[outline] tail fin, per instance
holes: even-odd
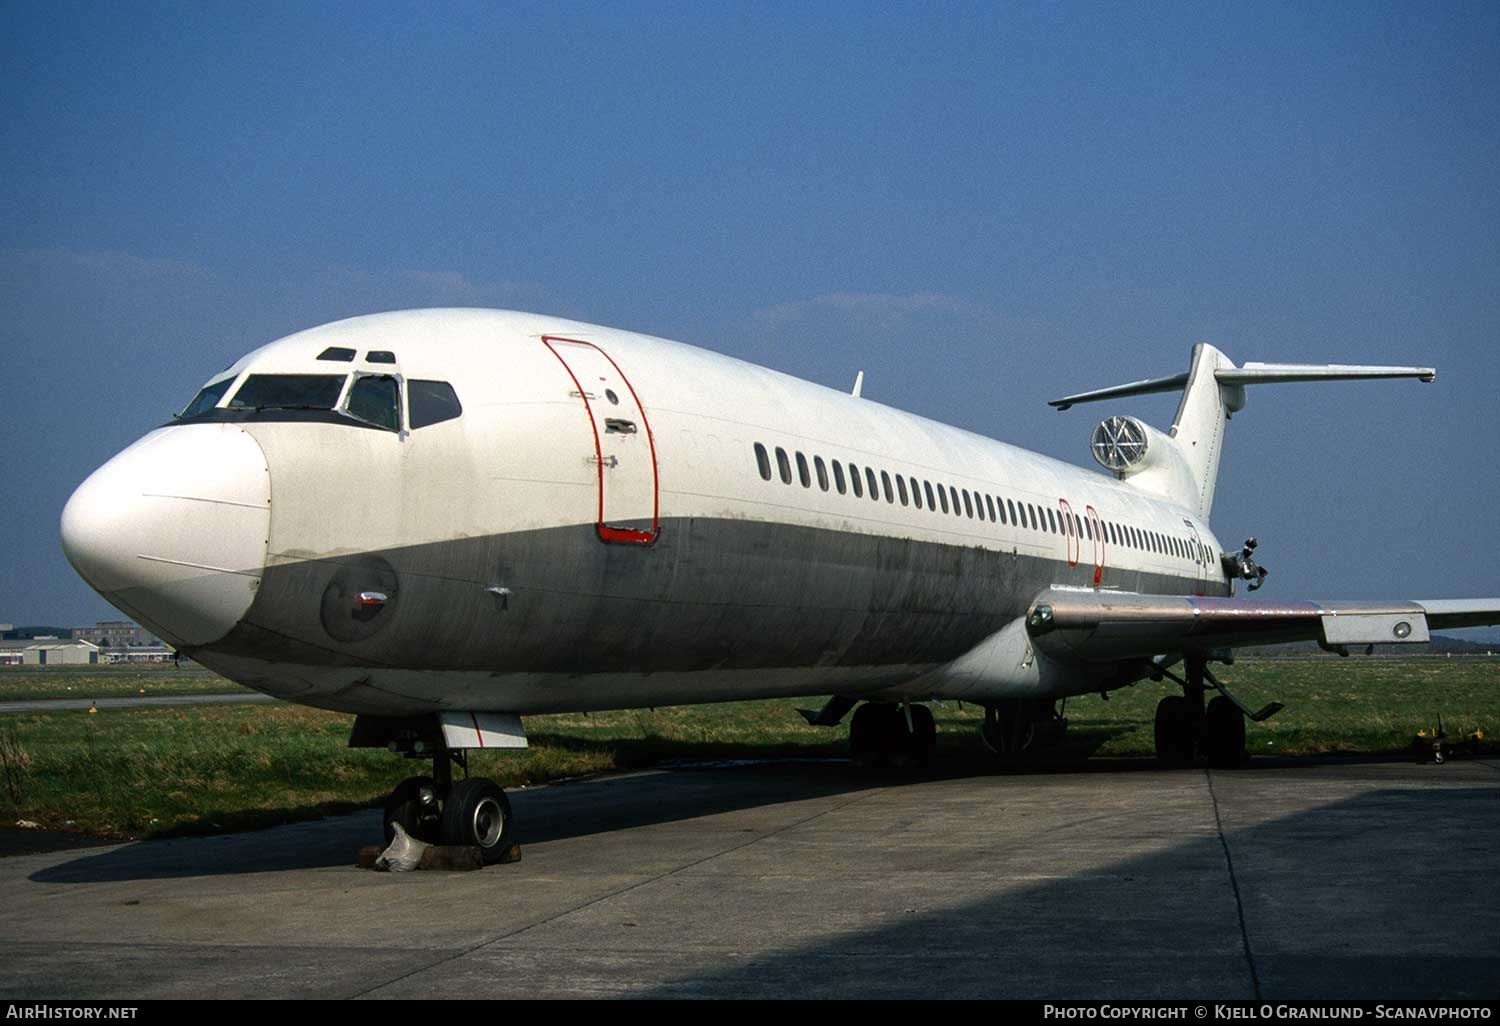
[[[1413,377],[1428,383],[1435,379],[1435,369],[1418,367],[1249,363],[1239,368],[1226,355],[1206,342],[1194,345],[1189,371],[1164,378],[1150,379],[1078,394],[1051,401],[1049,405],[1063,411],[1075,404],[1183,389],[1183,393],[1169,435],[1156,434],[1141,450],[1149,454],[1153,442],[1159,453],[1130,466],[1114,467],[1117,474],[1139,487],[1192,508],[1206,521],[1212,507],[1226,420],[1245,406],[1245,385],[1269,383]]]

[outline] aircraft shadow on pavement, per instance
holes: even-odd
[[[998,760],[971,738],[957,743],[949,736],[932,767],[913,770],[862,770],[829,755],[827,746],[680,745],[680,758],[672,759],[673,745],[654,747],[667,774],[638,772],[561,782],[542,789],[516,789],[509,791],[517,817],[516,838],[521,845],[696,818],[761,806],[905,785],[936,779],[958,779],[999,774],[1046,775],[1155,771],[1157,763],[1151,758],[1087,758],[1113,734],[1104,729],[1070,738],[1064,750],[1029,763]],[[147,840],[88,855],[37,871],[30,879],[44,883],[78,883],[252,873],[352,865],[359,848],[380,841],[378,812],[368,811],[235,834]],[[816,753],[809,757],[788,754],[800,751]]]
[[[1500,990],[1500,918],[1490,914],[1500,846],[1496,788],[1374,789],[1357,797],[1216,835],[1202,833],[1157,852],[1116,862],[1095,858],[1078,865],[1064,851],[1086,837],[1039,837],[1019,823],[1009,854],[956,844],[941,850],[882,850],[884,876],[864,881],[866,888],[912,893],[906,915],[882,914],[882,926],[758,954],[765,933],[749,925],[740,952],[705,971],[687,971],[636,996],[650,997],[1202,999],[1493,999]],[[1039,883],[1024,882],[1001,896],[963,902],[964,869],[983,870],[1005,859],[1025,882],[1056,873]],[[787,937],[827,924],[828,908],[788,909],[775,928]],[[932,882],[956,871],[951,888],[936,890]],[[907,873],[933,874],[925,886],[911,884]]]

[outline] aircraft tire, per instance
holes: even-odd
[[[385,842],[388,846],[395,837],[393,824],[398,822],[409,836],[427,843],[436,843],[441,833],[440,817],[436,803],[424,804],[420,797],[423,788],[434,788],[433,778],[425,776],[418,776],[405,779],[393,789],[384,804],[383,827]]]
[[[1161,699],[1156,708],[1154,730],[1156,758],[1165,767],[1182,767],[1192,764],[1194,745],[1194,726],[1191,707],[1185,697],[1180,695],[1171,695]]]
[[[1202,732],[1201,747],[1210,767],[1222,769],[1240,768],[1247,760],[1245,718],[1239,709],[1228,699],[1220,695],[1210,700],[1205,712]]]
[[[935,749],[936,729],[930,710],[923,706],[911,706],[913,730],[908,730],[905,715],[896,703],[866,702],[857,709],[850,726],[850,759],[857,767],[886,767],[901,768],[928,763]]]
[[[849,740],[851,762],[857,767],[869,767],[879,764],[883,747],[882,742],[881,704],[865,702],[856,709],[850,723]]]
[[[442,816],[442,836],[445,844],[479,848],[484,864],[497,863],[512,846],[513,819],[510,804],[504,791],[492,780],[475,777],[454,783],[444,804]]]

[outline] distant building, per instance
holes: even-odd
[[[177,652],[163,644],[111,648],[102,650],[103,660],[111,664],[164,663],[173,661]]]
[[[100,621],[93,627],[85,627],[73,628],[70,633],[72,639],[86,641],[102,648],[119,648],[142,645],[159,645],[160,641],[143,628],[130,621]]]
[[[14,625],[10,623],[0,623],[0,637],[3,637],[7,633],[14,630]]]
[[[100,647],[87,641],[58,639],[54,640],[33,640],[21,652],[23,664],[48,666],[69,665],[91,665],[101,663]]]

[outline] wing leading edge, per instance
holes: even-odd
[[[1030,605],[1025,625],[1035,647],[1050,654],[1093,662],[1149,657],[1165,653],[1205,653],[1221,649],[1314,640],[1329,648],[1427,642],[1431,630],[1500,624],[1500,598],[1375,602],[1278,601],[1232,598],[1151,595],[1054,588],[1041,592]]]

